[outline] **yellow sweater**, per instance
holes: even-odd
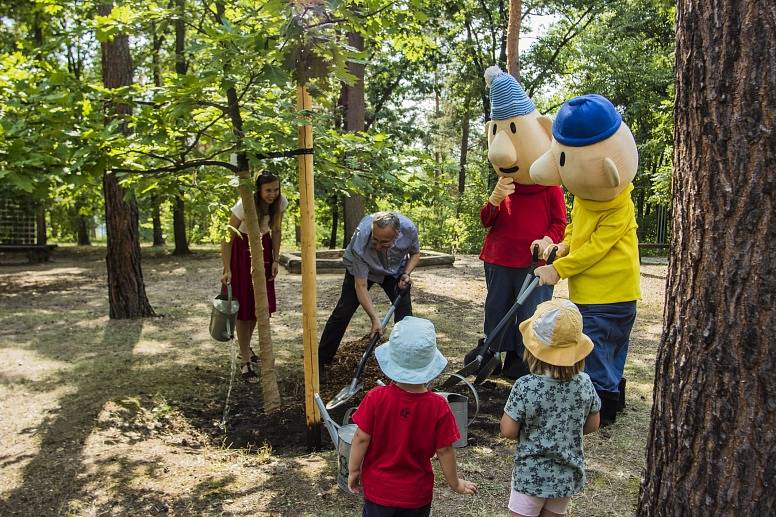
[[[634,185],[630,186],[611,201],[594,201],[575,198],[572,207],[571,222],[566,227],[564,240],[569,246],[569,254],[555,261],[554,265],[561,278],[569,278],[569,294],[572,301],[579,304],[602,304],[632,301],[640,298],[640,278],[635,211],[630,195]]]

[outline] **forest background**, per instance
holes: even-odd
[[[397,209],[417,221],[425,247],[456,253],[477,253],[484,238],[478,212],[495,181],[482,128],[489,117],[489,98],[482,72],[495,63],[506,71],[508,4],[503,0],[382,0],[318,2],[307,6],[285,2],[154,0],[91,3],[64,0],[0,1],[0,23],[0,197],[16,199],[33,208],[47,233],[37,240],[88,244],[105,236],[97,230],[106,222],[103,180],[111,175],[121,183],[124,200],[138,207],[141,240],[175,246],[175,253],[186,253],[191,243],[215,243],[222,239],[230,207],[238,197],[232,155],[245,152],[254,173],[265,169],[278,174],[291,205],[285,223],[284,246],[293,246],[299,221],[296,159],[263,159],[264,155],[296,148],[295,90],[301,62],[308,63],[305,80],[313,97],[317,232],[319,247],[344,247],[361,215],[377,209]],[[520,80],[541,113],[554,114],[564,100],[583,93],[600,93],[612,100],[633,132],[639,147],[640,165],[634,192],[641,241],[666,242],[672,150],[674,4],[663,0],[592,1],[538,0],[521,3]],[[131,76],[119,88],[107,86],[104,45],[119,36],[128,36]],[[107,117],[112,105],[124,107],[126,118]],[[233,107],[235,103],[245,127],[235,130]]]

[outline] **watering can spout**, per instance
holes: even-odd
[[[339,426],[331,418],[322,399],[318,393],[314,393],[314,399],[315,403],[321,415],[323,423],[326,428],[335,447],[338,445],[338,432]]]

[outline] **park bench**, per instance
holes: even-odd
[[[27,258],[30,263],[34,264],[48,261],[50,255],[57,245],[18,244],[0,244],[0,257],[1,257],[7,254],[26,253]]]

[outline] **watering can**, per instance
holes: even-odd
[[[212,300],[211,316],[209,328],[210,333],[213,339],[223,342],[229,341],[233,339],[237,313],[239,309],[239,302],[232,299],[232,288],[231,284],[227,284],[227,291],[226,295],[222,292]]]
[[[325,404],[318,393],[314,393],[314,401],[320,412],[322,420],[338,453],[338,462],[337,485],[346,493],[351,494],[348,488],[348,476],[349,472],[348,468],[349,456],[354,435],[358,427],[356,424],[347,423],[353,408],[347,412],[344,418],[343,425],[339,425],[333,421],[326,408]]]
[[[460,438],[451,445],[455,448],[460,448],[468,446],[468,428],[477,416],[480,408],[479,398],[475,387],[462,376],[454,373],[450,376],[456,377],[468,387],[472,394],[475,404],[474,414],[469,418],[469,397],[461,394],[441,391],[433,391],[437,394],[443,397],[447,401],[454,416],[459,432]]]

